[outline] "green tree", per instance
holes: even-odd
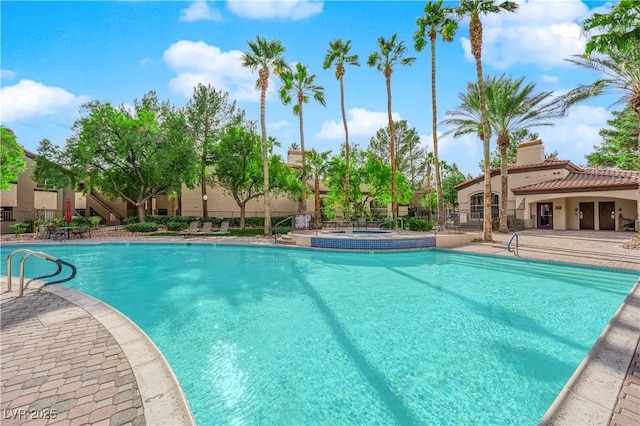
[[[443,195],[445,206],[448,208],[457,208],[459,204],[458,201],[457,190],[454,188],[459,184],[467,180],[464,174],[459,171],[458,166],[454,162],[450,167],[446,162],[443,166],[443,178],[442,182],[443,186]]]
[[[210,178],[209,183],[219,185],[233,197],[240,209],[240,228],[244,230],[245,222],[246,204],[251,200],[264,195],[263,180],[262,153],[261,149],[262,145],[260,136],[240,126],[230,126],[222,136],[220,142],[212,148],[212,162],[215,172]],[[277,155],[272,155],[269,159],[269,191],[274,194],[299,194],[301,186],[294,170]]]
[[[72,187],[76,185],[75,177],[68,168],[64,166],[64,155],[60,148],[55,145],[48,139],[42,139],[39,144],[35,161],[33,173],[33,179],[41,188],[59,188]]]
[[[302,189],[301,196],[301,207],[302,211],[306,211],[307,188],[306,183],[306,162],[304,133],[303,104],[308,103],[311,97],[323,106],[327,106],[324,95],[324,88],[315,84],[315,74],[309,74],[308,67],[297,62],[295,72],[287,70],[280,74],[283,85],[280,90],[280,97],[284,105],[289,105],[292,101],[292,97],[295,97],[296,103],[293,107],[293,113],[299,117],[299,128],[301,152],[302,161],[301,176]]]
[[[390,165],[381,161],[378,157],[367,153],[365,157],[366,159],[362,166],[362,183],[366,185],[368,190],[362,201],[363,206],[367,201],[376,200],[378,203],[386,205],[390,204],[392,199],[391,186],[392,177],[391,172],[392,169]],[[397,183],[397,201],[401,204],[409,204],[412,200],[413,193],[409,181],[397,170],[395,179]]]
[[[240,124],[244,119],[245,114],[243,110],[238,108],[235,101],[229,101],[227,92],[219,91],[210,85],[206,86],[200,83],[194,89],[192,97],[186,107],[186,115],[190,136],[194,140],[199,162],[195,164],[198,182],[201,187],[203,217],[208,217],[208,210],[207,181],[209,177],[208,167],[211,163],[211,151],[213,147],[219,140],[222,133],[228,126]]]
[[[485,96],[485,89],[483,77],[482,58],[482,34],[483,30],[480,15],[499,13],[503,11],[510,12],[514,12],[518,9],[518,5],[512,1],[480,0],[461,0],[456,10],[459,17],[470,17],[470,36],[471,52],[474,57],[476,65],[476,72],[479,95],[479,101],[481,122],[482,128],[489,129],[488,117]],[[491,182],[489,130],[482,132],[483,139],[484,179],[483,240],[484,242],[492,241],[491,194]]]
[[[26,162],[24,158],[24,149],[17,143],[15,135],[12,130],[2,126],[0,130],[0,190],[6,190],[10,188],[10,183],[17,181],[18,175],[26,169]]]
[[[414,35],[415,49],[420,53],[427,44],[427,36],[431,43],[431,85],[432,129],[433,147],[436,190],[438,205],[438,224],[443,226],[444,216],[444,202],[438,151],[437,111],[436,82],[436,41],[439,33],[443,41],[447,42],[451,42],[454,37],[458,26],[456,21],[451,18],[452,8],[447,8],[442,6],[443,2],[442,0],[433,1],[429,0],[424,7],[424,15],[416,20],[418,28]]]
[[[549,120],[562,115],[563,101],[559,98],[553,98],[553,91],[535,93],[535,83],[524,84],[524,78],[514,80],[504,76],[498,77],[485,77],[487,113],[490,132],[494,133],[497,137],[497,144],[500,154],[501,187],[500,206],[500,223],[499,232],[507,232],[508,168],[509,163],[508,152],[511,142],[511,133],[525,129],[529,126],[546,126],[554,124]],[[461,105],[458,110],[447,113],[448,118],[443,123],[454,126],[454,137],[467,134],[482,132],[481,111],[477,108],[479,104],[479,87],[474,83],[469,83],[468,92],[459,96],[466,104]],[[491,170],[491,164],[487,167]]]
[[[341,150],[340,155],[333,156],[329,161],[327,172],[325,176],[325,183],[328,189],[325,199],[325,214],[330,217],[334,217],[337,211],[341,211],[346,219],[351,218],[350,214],[353,210],[355,214],[360,207],[359,201],[362,199],[362,182],[360,172],[360,167],[362,154],[355,144],[350,149],[350,158],[348,171],[349,175],[349,186],[348,190],[350,195],[349,204],[345,204],[346,202],[344,195],[345,189],[345,176],[347,172],[345,149]]]
[[[340,38],[329,42],[329,48],[323,62],[323,68],[328,69],[335,65],[335,76],[339,82],[340,90],[341,110],[345,135],[345,158],[346,164],[345,168],[344,185],[343,183],[346,211],[347,217],[349,217],[349,212],[350,200],[349,191],[351,186],[349,181],[350,159],[350,151],[348,127],[344,102],[344,86],[343,86],[345,71],[346,73],[345,65],[360,66],[358,55],[350,55],[350,45],[351,41],[343,42]]]
[[[395,132],[396,150],[395,161],[397,170],[405,176],[413,189],[418,189],[424,187],[424,180],[426,169],[426,152],[424,148],[420,146],[420,138],[416,128],[409,128],[406,120],[394,121],[393,127]],[[390,164],[390,139],[388,125],[378,130],[375,136],[370,139],[368,151],[385,163]]]
[[[390,138],[390,156],[391,178],[391,194],[392,216],[394,219],[398,217],[396,186],[395,142],[395,134],[393,129],[392,108],[391,78],[395,65],[409,66],[417,59],[414,57],[405,57],[406,52],[406,48],[403,41],[398,41],[395,33],[388,40],[383,37],[378,38],[378,51],[372,52],[368,58],[367,63],[370,67],[374,67],[384,75],[386,84],[388,122]]]
[[[73,127],[74,133],[68,140],[64,152],[57,149],[48,152],[60,152],[60,158],[48,158],[49,162],[67,169],[75,182],[82,183],[85,191],[98,190],[107,196],[120,197],[136,206],[140,223],[146,218],[145,204],[158,194],[171,194],[179,191],[182,185],[192,180],[192,165],[197,162],[192,139],[188,135],[188,128],[183,111],[172,106],[166,102],[160,102],[154,92],[149,92],[139,100],[134,100],[133,112],[123,107],[115,109],[108,103],[93,101],[83,105],[84,115],[75,122]],[[43,170],[42,176],[56,176]]]
[[[517,158],[517,151],[518,145],[522,142],[535,140],[539,138],[539,134],[536,132],[530,132],[526,129],[520,129],[511,133],[511,141],[507,149],[506,156],[508,165],[516,164]],[[497,147],[491,154],[491,169],[498,169],[501,165],[501,158],[500,147]],[[485,169],[482,160],[479,164],[479,169],[483,170]]]
[[[308,167],[310,172],[314,179],[314,193],[315,219],[316,229],[322,229],[322,214],[321,210],[320,187],[321,181],[328,171],[330,155],[330,151],[320,152],[312,149],[312,150],[308,152]]]
[[[607,121],[610,128],[601,129],[599,134],[603,139],[600,146],[594,146],[595,152],[586,156],[589,165],[630,170],[640,171],[640,157],[637,150],[638,138],[640,131],[640,127],[635,112],[628,107],[622,111],[616,111],[612,112],[614,118]]]
[[[581,85],[565,94],[566,108],[588,99],[607,94],[618,96],[617,104],[623,104],[635,112],[637,121],[640,128],[640,43],[636,43],[622,50],[614,45],[597,57],[575,56],[569,61],[583,68],[595,71],[603,77],[588,85]],[[636,151],[640,157],[640,133],[637,140]],[[640,202],[637,202],[637,213],[640,218]],[[638,184],[640,188],[640,177],[638,177]],[[640,200],[640,189],[638,197]]]
[[[265,108],[266,110],[266,94],[268,87],[270,73],[280,74],[287,66],[283,57],[285,49],[279,40],[268,41],[264,38],[258,35],[255,41],[248,41],[249,50],[243,54],[242,65],[250,69],[258,72],[258,79],[255,87],[260,89],[260,119],[262,143],[263,161],[263,183],[264,215],[265,226],[264,235],[271,235],[271,224],[269,185],[269,166],[268,139],[266,129]]]
[[[634,48],[634,44],[637,44],[640,39],[640,3],[636,0],[620,0],[610,7],[609,13],[605,14],[595,13],[583,22],[582,27],[585,32],[596,32],[596,34],[592,34],[586,46],[585,53],[588,57],[593,52],[606,52],[613,49],[619,51],[623,51]]]

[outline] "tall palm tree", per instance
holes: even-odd
[[[344,100],[344,91],[343,82],[345,71],[345,64],[356,66],[360,66],[358,55],[350,55],[351,41],[343,42],[340,38],[329,42],[329,48],[324,59],[323,64],[323,69],[330,69],[335,63],[335,75],[339,82],[341,103],[341,110],[345,134],[345,153],[346,169],[344,185],[345,197],[345,218],[349,218],[350,205],[349,190],[350,186],[349,179],[350,152],[348,130]]]
[[[260,117],[262,142],[264,178],[263,182],[264,200],[264,235],[271,235],[271,219],[269,203],[269,179],[268,156],[268,149],[265,114],[266,100],[266,94],[268,87],[269,77],[272,70],[276,74],[281,73],[287,66],[284,60],[283,55],[286,50],[279,40],[268,41],[264,38],[258,35],[254,41],[248,41],[249,51],[243,53],[242,62],[243,66],[258,72],[258,77],[255,88],[260,89],[261,94],[260,101]]]
[[[553,125],[551,119],[560,117],[562,113],[563,99],[553,97],[553,91],[535,93],[535,83],[524,84],[524,77],[514,80],[503,75],[500,78],[485,76],[485,90],[490,134],[495,134],[500,155],[501,188],[500,203],[500,219],[499,232],[508,232],[507,221],[508,177],[508,158],[507,154],[514,132],[520,131],[529,127]],[[458,95],[463,102],[457,109],[446,113],[447,117],[442,123],[454,127],[447,133],[452,133],[456,137],[467,134],[478,134],[481,139],[484,137],[479,103],[479,89],[477,83],[469,83],[467,93]]]
[[[327,151],[320,153],[312,149],[308,154],[309,161],[307,167],[314,178],[315,211],[315,215],[316,229],[322,229],[322,220],[320,196],[320,178],[327,173],[330,165],[329,160],[330,151]]]
[[[503,11],[510,12],[515,12],[518,8],[518,4],[509,0],[505,1],[487,0],[461,0],[456,10],[459,17],[470,16],[470,37],[471,51],[474,57],[476,64],[476,70],[479,92],[479,98],[482,127],[489,130],[489,128],[485,98],[485,89],[483,80],[482,57],[482,23],[480,17],[481,14],[488,14],[499,13]],[[489,131],[483,132],[484,184],[483,235],[483,241],[487,242],[492,240],[491,200],[491,179],[490,158]]]
[[[403,41],[398,41],[395,33],[388,40],[382,37],[378,38],[378,43],[379,51],[372,52],[368,58],[367,63],[370,67],[374,67],[384,74],[385,78],[387,93],[387,106],[390,143],[391,186],[392,204],[392,218],[397,218],[398,214],[396,196],[396,183],[395,138],[393,129],[392,108],[391,79],[394,65],[410,66],[416,59],[415,57],[405,57],[406,52],[406,48]]]
[[[280,74],[283,85],[280,90],[280,95],[282,102],[286,105],[290,104],[292,100],[292,95],[296,97],[297,103],[293,107],[293,111],[299,118],[300,145],[301,149],[302,165],[301,171],[302,187],[302,196],[301,207],[302,211],[306,211],[306,196],[307,192],[306,179],[306,168],[303,114],[303,104],[308,103],[310,96],[323,106],[327,106],[324,95],[324,88],[315,84],[315,74],[309,74],[308,67],[297,62],[295,72],[287,70]]]
[[[449,16],[454,10],[451,8],[442,7],[443,0],[430,1],[424,6],[424,16],[418,18],[416,22],[418,29],[414,34],[415,48],[420,53],[427,44],[427,36],[431,43],[431,90],[432,112],[433,158],[435,173],[436,190],[438,205],[438,223],[441,227],[444,223],[444,206],[438,150],[437,121],[436,82],[436,41],[439,33],[443,41],[447,42],[451,42],[455,35],[457,28],[457,22]]]
[[[636,112],[640,127],[640,45],[636,43],[622,50],[612,45],[607,51],[596,57],[583,56],[577,55],[567,61],[584,68],[597,72],[603,76],[590,85],[582,85],[572,90],[565,95],[565,110],[579,102],[602,95],[611,95],[618,96],[617,103],[624,104]],[[640,202],[638,202],[637,214],[640,222]],[[638,139],[638,155],[640,155],[640,133]],[[638,183],[640,188],[640,176]]]

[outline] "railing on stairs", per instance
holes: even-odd
[[[277,234],[276,230],[278,227],[280,225],[288,221],[293,221],[294,215],[292,215],[280,221],[274,225],[271,229],[271,231],[274,237],[274,244],[277,244]]]
[[[54,277],[58,275],[62,272],[62,265],[66,266],[71,269],[71,273],[67,278],[59,279],[47,282],[40,286],[36,292],[40,292],[45,286],[56,284],[68,281],[72,279],[76,276],[77,269],[74,265],[61,259],[49,255],[43,252],[37,252],[27,249],[17,249],[10,253],[7,259],[7,291],[12,291],[12,266],[11,262],[14,255],[21,253],[25,253],[23,257],[20,261],[19,286],[18,291],[18,297],[23,296],[24,291],[32,281],[41,279]],[[30,279],[26,284],[24,283],[25,263],[27,259],[32,256],[38,257],[56,264],[57,266],[57,271],[51,274],[47,274]]]
[[[92,191],[88,193],[88,194],[92,201],[96,203],[109,214],[114,216],[119,222],[120,223],[122,223],[124,219],[119,213],[105,202]]]

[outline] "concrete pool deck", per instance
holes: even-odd
[[[98,300],[61,286],[50,286],[37,295],[30,289],[23,298],[16,298],[17,292],[7,293],[5,281],[0,281],[2,291],[0,295],[1,323],[1,353],[0,406],[3,424],[47,424],[74,425],[78,424],[133,425],[193,424],[193,419],[176,378],[153,343],[128,319]],[[542,424],[602,424],[639,425],[640,420],[640,285],[636,284],[610,323],[542,420]],[[619,247],[631,234],[609,232],[545,231],[526,231],[519,234],[519,254],[521,258],[557,261],[640,271],[640,252]],[[274,244],[270,239],[214,237],[198,237],[186,239],[137,237],[126,241],[190,243],[215,242],[267,245]],[[463,244],[454,250],[486,254],[514,256],[504,250],[510,235],[494,233],[494,242]],[[77,243],[123,242],[112,238],[91,238]],[[42,418],[50,416],[55,409],[56,418]],[[24,241],[29,245],[40,241]]]

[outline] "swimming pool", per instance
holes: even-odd
[[[154,340],[174,369],[199,424],[240,423],[281,424],[388,424],[449,423],[536,424],[601,332],[636,280],[638,274],[606,271],[434,250],[402,253],[353,253],[218,245],[100,244],[47,246],[45,251],[76,264],[79,276],[67,285],[104,300],[131,318]],[[38,261],[28,262],[34,275],[46,272]]]

